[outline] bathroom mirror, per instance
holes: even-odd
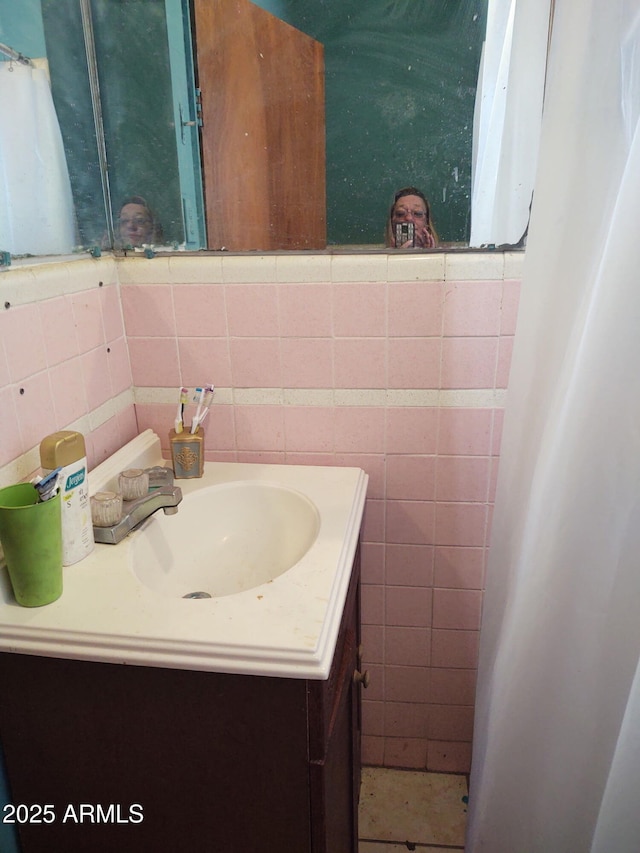
[[[469,235],[472,137],[476,82],[486,24],[486,0],[320,0],[260,0],[254,3],[324,45],[325,73],[327,247],[382,247],[384,224],[393,192],[402,185],[416,184],[428,194],[441,242],[465,246]],[[121,203],[132,195],[146,198],[163,226],[163,242],[172,248],[206,248],[200,142],[199,120],[191,10],[188,0],[21,0],[0,0],[0,41],[27,56],[46,59],[68,168],[73,204],[74,248],[110,247],[119,243],[118,215]],[[86,43],[92,45],[96,73],[87,58]],[[23,253],[43,254],[37,245]],[[37,194],[27,202],[37,207]]]

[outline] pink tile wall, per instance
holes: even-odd
[[[90,468],[149,425],[165,440],[175,414],[175,389],[213,380],[222,390],[207,423],[207,457],[296,463],[350,465],[364,467],[370,478],[363,532],[363,638],[371,684],[364,696],[364,761],[370,764],[464,772],[469,769],[479,629],[487,548],[503,413],[494,393],[506,387],[519,295],[519,280],[282,282],[243,284],[190,282],[130,284],[107,278],[101,287],[101,263],[48,272],[60,287],[37,301],[3,299],[0,314],[0,470],[33,449],[44,435],[75,423],[84,425]],[[133,385],[159,401],[110,409],[112,400]],[[77,280],[69,293],[67,277]]]
[[[215,403],[207,424],[207,458],[361,466],[371,476],[363,532],[363,626],[365,661],[372,681],[364,696],[364,761],[370,764],[462,772],[469,771],[476,669],[484,574],[502,419],[501,406],[493,403],[495,391],[506,387],[519,290],[517,280],[231,284],[225,283],[123,284],[121,292],[135,386],[166,389],[211,382],[234,393],[262,391],[263,398]],[[175,403],[159,402],[136,406],[139,428],[154,428],[165,441],[174,417]]]
[[[137,433],[128,350],[124,330],[118,285],[101,280],[103,271],[97,266],[93,275],[83,277],[87,288],[25,304],[4,299],[0,311],[0,470],[36,447],[44,436],[74,424],[85,436],[89,468],[93,467],[133,437]],[[131,403],[109,414],[109,402],[126,390],[131,394]],[[51,290],[64,291],[66,268],[60,264],[56,282],[63,284]]]

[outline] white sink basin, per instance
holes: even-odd
[[[204,593],[198,597],[221,597],[248,590],[272,581],[295,565],[313,545],[318,533],[320,521],[317,509],[304,494],[276,483],[244,480],[211,486],[185,496],[176,515],[157,514],[142,527],[132,543],[130,558],[133,572],[145,586],[157,593],[175,597]]]

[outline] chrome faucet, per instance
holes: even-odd
[[[173,473],[171,469],[158,466],[146,469],[149,476],[149,490],[146,495],[131,501],[123,501],[122,517],[115,525],[108,527],[93,527],[95,543],[117,544],[125,538],[132,530],[161,508],[165,514],[174,514],[178,512],[178,506],[182,499],[182,492],[179,486],[173,484]]]

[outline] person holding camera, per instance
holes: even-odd
[[[415,187],[407,187],[396,191],[389,213],[385,236],[385,243],[387,247],[398,248],[435,248],[438,244],[438,236],[432,220],[429,202],[424,194]]]

